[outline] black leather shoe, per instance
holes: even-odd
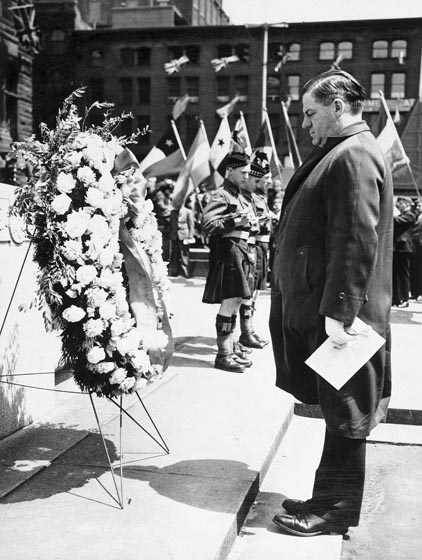
[[[282,503],[282,507],[290,514],[297,514],[311,511],[312,505],[309,501],[305,501],[296,499],[292,499],[286,498]]]
[[[338,535],[347,533],[348,529],[346,525],[327,520],[312,513],[309,512],[305,513],[293,515],[283,513],[275,515],[273,519],[274,523],[289,533],[297,536],[306,537],[334,534]]]
[[[234,346],[236,354],[239,351],[243,353],[248,354],[252,353],[252,349],[249,348],[239,343],[241,342],[235,342]]]
[[[247,368],[251,367],[253,364],[253,362],[247,358],[242,357],[237,354],[233,354],[233,360],[237,362],[241,365]]]
[[[249,348],[262,349],[265,345],[257,340],[252,334],[253,333],[250,333],[246,334],[241,334],[239,338],[239,342],[244,346],[248,347]]]
[[[253,331],[253,335],[258,341],[259,342],[265,346],[269,344],[269,341],[265,339],[264,339],[258,335],[255,331]]]
[[[241,364],[234,360],[232,355],[228,355],[220,356],[217,355],[215,361],[215,368],[231,372],[242,373],[245,371],[245,367],[241,365]]]

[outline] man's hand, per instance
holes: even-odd
[[[329,317],[325,317],[325,329],[328,336],[332,343],[334,348],[340,349],[345,347],[350,342],[354,340],[356,336],[367,336],[367,335],[371,328],[367,325],[361,326],[357,326],[357,321],[355,320],[349,327],[345,327],[343,323]]]

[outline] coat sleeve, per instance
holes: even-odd
[[[379,220],[380,204],[380,195],[386,171],[383,160],[379,160],[358,142],[341,153],[330,163],[325,176],[323,187],[326,216],[326,277],[320,307],[320,314],[340,321],[347,325],[353,322],[367,298],[367,289],[376,263],[378,244],[377,225]]]
[[[222,190],[215,193],[206,206],[203,212],[202,223],[202,227],[204,235],[218,235],[230,231],[234,228],[234,219],[224,217],[231,212],[230,205]]]

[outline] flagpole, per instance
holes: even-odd
[[[280,175],[281,178],[282,174],[282,166],[277,153],[274,139],[267,109],[265,108],[263,112],[264,112],[264,119],[267,125],[268,132],[270,140],[276,166]]]
[[[268,55],[268,30],[269,26],[267,22],[263,26],[263,51],[262,66],[263,64],[262,73],[262,118],[261,125],[265,119],[266,104],[267,94],[267,77]]]
[[[293,168],[295,168],[294,163],[293,154],[292,150],[290,146],[290,142],[294,143],[293,144],[293,148],[297,155],[299,166],[302,165],[302,162],[297,144],[291,126],[288,114],[286,103],[282,100],[281,105],[286,127],[289,127],[291,139],[287,137],[291,159]]]
[[[241,120],[242,126],[245,132],[245,136],[247,140],[247,148],[249,152],[248,156],[252,154],[252,147],[247,129],[243,111],[239,111],[239,116]]]
[[[380,99],[384,109],[386,113],[387,119],[389,119],[396,132],[396,137],[399,145],[402,152],[406,157],[405,159],[407,168],[411,177],[414,186],[416,191],[419,199],[421,195],[414,176],[412,169],[410,165],[410,161],[403,146],[402,142],[390,113],[389,109],[384,96],[383,91],[379,90]]]
[[[177,141],[180,150],[184,160],[186,160],[186,154],[183,146],[181,140],[175,121],[172,118],[171,121],[171,125]]]

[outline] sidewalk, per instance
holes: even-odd
[[[20,431],[0,442],[0,494],[2,498],[0,532],[0,560],[24,559],[29,560],[111,560],[118,556],[130,560],[213,560],[226,558],[292,417],[293,403],[291,397],[274,388],[274,374],[271,348],[253,351],[254,366],[242,374],[232,374],[214,369],[215,344],[214,321],[218,307],[202,304],[203,279],[174,280],[170,303],[176,347],[172,363],[163,381],[151,386],[141,397],[170,449],[169,456],[136,425],[124,416],[122,433],[124,510],[115,500],[116,493],[88,396],[58,394],[59,408],[36,424]],[[95,399],[119,489],[120,481],[118,408],[106,401]],[[264,292],[259,303],[256,323],[260,333],[268,335],[269,294]],[[123,405],[137,418],[141,418],[142,408],[135,398],[127,398]],[[141,420],[142,425],[156,435],[145,414]]]

